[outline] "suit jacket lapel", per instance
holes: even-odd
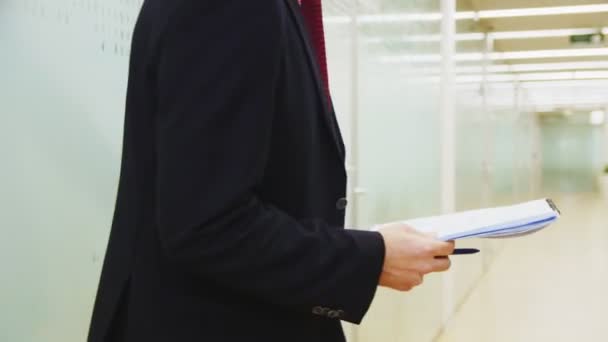
[[[330,105],[325,92],[321,78],[320,69],[317,62],[315,53],[310,43],[309,34],[300,11],[300,7],[296,0],[285,0],[288,4],[293,20],[296,22],[299,34],[306,51],[308,63],[312,71],[316,86],[318,96],[322,102],[323,108],[322,115],[340,155],[343,159],[345,153],[341,139],[338,132],[337,121],[332,118],[333,112],[330,112]]]

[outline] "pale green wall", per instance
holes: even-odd
[[[127,65],[126,39],[120,39],[120,15],[135,14],[135,2],[111,1],[88,1],[85,6],[74,5],[72,1],[47,0],[43,1],[4,0],[0,8],[0,150],[2,156],[0,208],[0,267],[2,274],[0,284],[0,341],[15,342],[84,342],[112,215],[118,173]]]
[[[589,192],[596,191],[597,183],[597,176],[602,167],[603,153],[604,129],[600,126],[593,126],[582,120],[575,120],[559,119],[557,120],[545,120],[542,125],[543,175],[542,187],[544,191],[553,193],[558,192]],[[588,113],[579,115],[588,121]]]

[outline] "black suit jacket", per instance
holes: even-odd
[[[343,230],[345,186],[344,149],[333,111],[326,100],[296,0],[145,0],[134,32],[127,99],[122,166],[115,215],[89,333],[89,342],[116,341],[120,338],[107,336],[119,329],[125,341],[142,342],[227,341],[342,341],[340,319],[360,323],[375,293],[384,258],[384,244],[379,233]]]

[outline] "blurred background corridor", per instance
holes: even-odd
[[[423,286],[405,295],[381,288],[362,326],[346,325],[349,342],[555,342],[559,341],[608,342],[604,310],[608,305],[608,166],[608,2],[597,0],[323,0],[331,92],[349,154],[346,166],[350,176],[348,226],[363,228],[379,223],[451,211],[508,204],[551,196],[563,212],[561,222],[536,235],[518,240],[466,240],[458,246],[481,248],[480,255],[454,257],[452,272],[427,278]],[[119,167],[130,39],[141,0],[1,0],[0,9],[0,150],[3,160],[0,170],[0,271],[0,342],[84,342],[114,207]]]

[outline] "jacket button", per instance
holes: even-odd
[[[336,204],[336,208],[339,210],[344,210],[346,209],[348,204],[348,200],[345,198],[339,198]]]
[[[321,316],[325,314],[325,309],[319,306],[313,308],[312,313],[316,315],[320,315]]]
[[[340,317],[340,313],[338,311],[332,310],[328,312],[327,316],[330,318],[334,319]]]

